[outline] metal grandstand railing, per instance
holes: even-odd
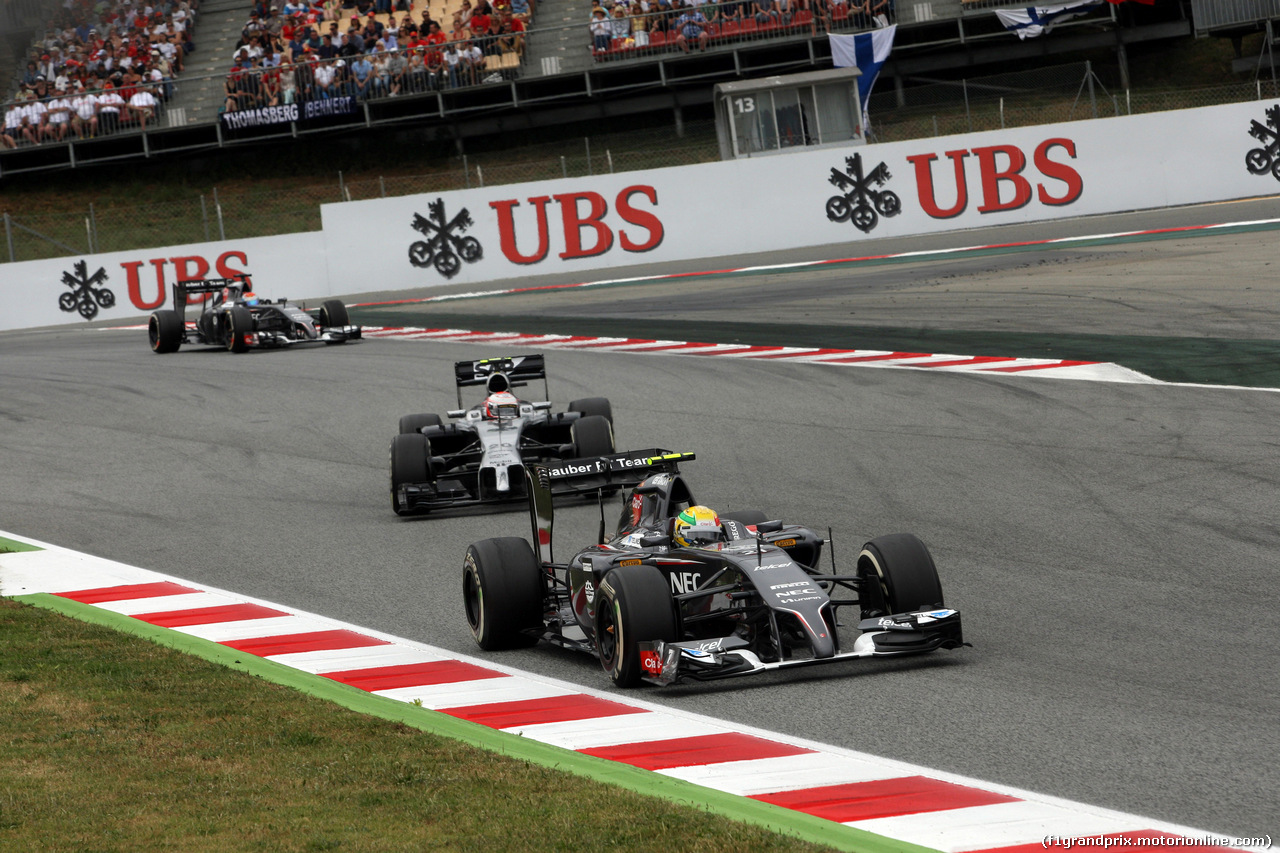
[[[1231,27],[1250,26],[1263,20],[1280,18],[1280,0],[1192,0],[1191,6],[1195,29],[1199,33]]]

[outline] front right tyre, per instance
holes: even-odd
[[[865,544],[857,559],[857,572],[861,579],[860,595],[863,618],[941,608],[945,606],[939,578],[932,556],[923,542],[913,534],[901,533],[878,537]]]
[[[401,507],[397,496],[401,485],[423,483],[433,479],[430,462],[431,450],[428,438],[418,433],[399,434],[394,437],[390,447],[390,491],[393,510],[399,515],[407,514],[408,510]]]
[[[602,580],[597,592],[596,613],[596,644],[601,665],[618,687],[632,687],[639,684],[645,671],[638,644],[642,642],[658,641],[671,642],[680,638],[674,603],[664,575],[656,567],[638,565],[614,567]]]

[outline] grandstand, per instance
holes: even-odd
[[[476,73],[411,73],[418,54],[425,61],[431,51],[405,37],[387,54],[404,58],[404,73],[399,86],[377,81],[358,89],[347,55],[314,60],[315,50],[294,56],[296,45],[284,45],[280,56],[300,82],[287,99],[279,76],[286,68],[231,68],[254,4],[248,0],[205,0],[198,12],[197,48],[181,73],[165,80],[162,102],[145,128],[129,117],[117,131],[86,138],[46,139],[0,151],[0,176],[288,139],[364,127],[422,127],[428,138],[456,139],[587,119],[668,112],[679,127],[684,109],[706,106],[716,82],[825,67],[831,62],[826,30],[858,33],[890,22],[898,26],[894,55],[884,69],[885,83],[900,93],[919,79],[935,80],[968,69],[1096,48],[1113,50],[1123,78],[1127,44],[1190,36],[1199,1],[1151,5],[1107,3],[1085,17],[1061,25],[1052,38],[1017,40],[1001,27],[992,10],[1026,5],[1025,0],[879,0],[882,19],[857,10],[859,5],[825,0],[762,0],[765,9],[736,0],[698,5],[707,20],[706,39],[683,45],[676,39],[681,0],[633,0],[604,45],[594,43],[589,25],[593,0],[540,0],[533,7],[521,51],[496,47],[497,34],[472,38],[488,44]],[[418,0],[407,15],[420,28],[430,18],[449,31],[464,0]],[[11,95],[44,31],[27,23],[28,52],[10,59],[17,76],[5,91]],[[59,5],[32,0],[7,0],[5,9],[44,10],[48,22]],[[405,11],[373,15],[384,29],[403,24]],[[362,9],[329,4],[342,9],[337,32],[344,32]],[[311,83],[316,75],[335,78],[332,90],[317,95]],[[331,28],[318,7],[311,7],[312,26],[322,33]]]

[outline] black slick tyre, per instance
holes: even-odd
[[[469,546],[464,561],[463,593],[467,619],[474,641],[483,649],[487,651],[533,646],[537,641],[537,633],[542,624],[543,592],[542,570],[528,542],[520,537],[503,537],[483,540]]]
[[[430,455],[430,445],[426,437],[419,434],[402,434],[394,437],[390,447],[390,491],[393,510],[400,515],[406,514],[407,510],[402,509],[396,497],[401,485],[421,483],[431,480]]]
[[[944,607],[944,600],[939,578],[932,556],[923,542],[913,534],[901,533],[878,537],[866,543],[858,556],[857,573],[862,580],[861,593],[863,618]]]
[[[325,300],[322,305],[319,315],[319,321],[321,326],[325,327],[349,325],[349,316],[346,306],[340,300]]]
[[[403,415],[399,421],[399,434],[418,434],[424,426],[442,426],[442,420],[439,415],[432,413]]]
[[[575,400],[569,403],[567,410],[580,413],[584,417],[600,416],[606,418],[612,424],[613,422],[611,404],[608,398],[594,397]]]
[[[611,422],[606,418],[598,415],[581,418],[571,423],[570,432],[575,458],[585,458],[611,454],[615,452],[615,446]]]
[[[670,642],[678,639],[678,624],[673,601],[665,576],[653,566],[620,566],[609,572],[598,586],[596,608],[596,644],[601,665],[618,687],[632,687],[639,684],[644,673],[638,646],[640,642],[659,641]]]
[[[226,348],[233,353],[247,353],[250,347],[245,336],[252,333],[254,324],[251,312],[246,308],[236,305],[227,311],[225,317],[225,325],[227,337]]]
[[[155,353],[162,354],[176,352],[181,346],[183,334],[183,320],[176,310],[158,310],[151,314],[148,325],[148,335],[151,348]]]

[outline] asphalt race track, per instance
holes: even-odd
[[[1280,392],[1228,388],[1128,384],[595,352],[552,352],[548,357],[555,403],[602,393],[613,399],[619,446],[695,450],[700,458],[684,468],[700,500],[721,510],[752,509],[834,531],[836,560],[846,566],[864,540],[884,532],[915,531],[934,550],[949,605],[962,610],[970,649],[903,661],[842,664],[746,680],[645,691],[652,701],[988,780],[1235,836],[1278,835],[1275,792],[1280,789],[1280,703],[1275,696],[1280,517]],[[469,541],[527,532],[525,512],[443,513],[407,522],[392,515],[387,489],[387,448],[400,414],[453,407],[452,361],[501,354],[492,347],[370,339],[349,346],[234,355],[198,348],[159,358],[147,349],[145,332],[76,327],[0,334],[0,528],[455,650],[475,654],[461,610],[460,558]],[[1219,280],[1242,335],[1275,338],[1274,235],[1235,236],[1229,276],[1214,238],[1179,243],[1176,270],[1211,290]],[[609,682],[590,657],[542,648],[502,654],[501,662],[603,689]],[[588,502],[559,511],[560,554],[594,536],[598,511]],[[1108,286],[1158,294],[1167,281],[1134,264]],[[1161,213],[1156,219],[1213,222],[1249,217],[1220,206]],[[745,313],[766,316],[768,291],[746,286],[733,295]],[[813,298],[816,312],[847,297],[830,270]],[[919,317],[884,299],[876,321],[909,328]],[[1150,298],[1142,316],[1166,309],[1174,334],[1185,327],[1172,301]],[[1125,230],[1119,216],[1068,225],[1082,233]],[[468,313],[512,313],[505,298],[467,301]],[[952,235],[954,245],[1000,242],[1007,231]],[[906,280],[911,264],[857,274],[860,287],[880,275]],[[1100,309],[1105,334],[1141,333]],[[1167,240],[1134,247],[1164,264]],[[1250,276],[1271,300],[1232,287]],[[991,260],[992,277],[1027,259]],[[917,274],[940,281],[938,263],[930,260]],[[614,295],[646,299],[646,284]],[[1224,334],[1189,325],[1188,335]]]

